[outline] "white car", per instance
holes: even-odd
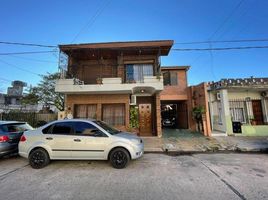
[[[69,119],[71,120],[60,120],[52,122],[35,130],[27,131],[22,135],[19,144],[19,154],[23,157],[28,158],[31,166],[36,169],[42,168],[49,164],[50,160],[58,160],[62,159],[69,160],[109,160],[114,168],[118,168],[118,169],[126,167],[130,159],[136,159],[142,156],[144,152],[144,145],[142,139],[135,135],[130,133],[120,131],[107,125],[107,124],[101,121],[95,120]]]

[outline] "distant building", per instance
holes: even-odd
[[[28,85],[24,82],[16,80],[12,82],[12,87],[8,87],[7,92],[7,94],[5,98],[5,104],[10,105],[19,105],[21,104],[21,100],[23,96],[23,88],[27,86]]]

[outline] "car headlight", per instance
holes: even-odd
[[[131,142],[137,145],[143,142],[142,141],[141,139],[140,139],[131,139]]]

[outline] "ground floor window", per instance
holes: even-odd
[[[79,104],[75,105],[75,118],[89,118],[96,119],[96,115],[97,105],[95,104]]]
[[[125,104],[102,104],[102,120],[104,121],[110,125],[114,126],[121,125],[125,125]]]
[[[245,117],[244,108],[230,108],[230,110],[232,121],[245,123],[246,121]]]

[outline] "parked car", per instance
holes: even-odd
[[[42,168],[49,164],[50,160],[58,160],[62,159],[67,160],[109,160],[113,167],[120,169],[126,167],[131,159],[136,159],[142,156],[144,151],[144,145],[142,139],[135,135],[130,133],[120,131],[112,127],[101,121],[95,120],[69,119],[64,120],[60,120],[52,122],[35,130],[24,132],[19,143],[19,154],[23,157],[28,158],[31,166],[36,169]]]
[[[175,126],[176,122],[176,118],[174,117],[170,118],[172,117],[168,118],[163,118],[162,121],[162,126],[167,127],[171,127]]]
[[[18,151],[18,144],[22,135],[24,131],[30,130],[34,130],[33,129],[30,125],[25,122],[9,121],[0,121],[0,157],[14,153],[17,153]]]

